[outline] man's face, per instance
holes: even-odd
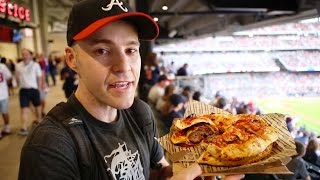
[[[22,52],[22,58],[24,62],[30,62],[28,61],[32,60],[32,56],[30,52],[26,49],[23,49]]]
[[[139,78],[141,65],[141,60],[139,50],[139,46],[140,46],[136,29],[131,24],[121,21],[116,21],[103,27],[87,38],[83,40],[78,41],[74,48],[76,53],[76,70],[79,75],[79,85],[77,91],[84,98],[88,98],[103,106],[110,106],[117,109],[123,109],[128,108],[132,105]]]

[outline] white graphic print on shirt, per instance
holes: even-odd
[[[143,172],[143,168],[140,159],[140,155],[137,150],[135,153],[131,153],[131,150],[128,150],[125,142],[122,144],[118,143],[119,147],[111,152],[111,154],[104,157],[105,163],[110,164],[108,163],[109,161],[111,166],[107,169],[107,170],[112,173],[115,179],[124,180],[145,180],[145,178]]]

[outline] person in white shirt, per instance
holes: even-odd
[[[11,131],[9,123],[8,103],[9,102],[8,83],[12,78],[12,75],[10,71],[5,64],[0,63],[0,112],[2,115],[4,122],[4,126],[0,134],[0,139],[3,135],[7,135],[11,133]]]
[[[148,94],[148,102],[154,106],[155,108],[157,101],[164,95],[165,87],[169,85],[169,81],[166,75],[161,75],[158,79],[157,83],[151,87],[151,88]]]
[[[35,112],[36,120],[32,123],[36,124],[40,122],[40,113],[41,109],[40,104],[40,96],[39,89],[43,86],[41,81],[42,75],[41,69],[38,63],[33,61],[33,55],[31,51],[27,49],[22,49],[22,56],[23,62],[18,63],[16,71],[17,81],[20,87],[19,96],[21,111],[21,118],[22,124],[21,128],[19,132],[20,135],[28,135],[28,132],[27,128],[28,124],[28,114],[30,103],[32,103],[35,108]]]

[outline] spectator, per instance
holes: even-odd
[[[248,104],[247,102],[247,106],[250,114],[260,115],[261,113],[260,109],[255,106],[253,102],[249,102]]]
[[[183,117],[183,115],[181,111],[183,108],[184,104],[184,100],[182,96],[178,94],[172,94],[169,99],[171,105],[170,106],[169,113],[165,116],[164,117],[163,121],[166,127],[166,133],[168,133],[172,124],[174,118],[179,118]]]
[[[286,165],[289,170],[295,174],[291,175],[279,175],[279,177],[281,177],[285,180],[293,180],[300,179],[307,180],[311,180],[311,179],[308,172],[306,168],[306,163],[302,158],[305,154],[305,146],[301,143],[297,141],[295,142],[297,154],[298,155],[292,156],[292,160]]]
[[[201,92],[199,91],[195,91],[192,96],[192,99],[195,100],[208,104],[209,104],[210,101],[204,97],[203,97]]]
[[[187,67],[188,69],[188,64],[186,63],[181,67],[179,68],[177,72],[177,76],[187,76],[188,74]]]
[[[174,93],[175,89],[175,85],[173,84],[169,84],[165,89],[164,95],[158,100],[156,106],[156,110],[157,110],[162,114],[160,115],[164,115],[168,113],[169,103],[170,105],[169,101],[169,97]]]
[[[186,102],[192,99],[192,90],[191,86],[185,86],[182,91],[181,94],[183,97],[185,102]]]
[[[19,96],[21,111],[21,118],[22,124],[20,129],[19,134],[24,136],[28,135],[28,128],[27,130],[29,116],[28,115],[30,104],[31,102],[35,108],[35,112],[36,120],[32,123],[37,125],[41,120],[40,113],[41,109],[40,104],[40,93],[39,89],[43,87],[42,80],[42,74],[41,69],[39,64],[33,61],[33,54],[30,50],[26,49],[22,49],[23,62],[18,63],[16,71],[17,79],[18,83],[20,87]]]
[[[144,77],[145,81],[143,87],[143,91],[141,94],[142,99],[146,99],[147,97],[144,96],[148,95],[150,90],[158,81],[159,75],[160,77],[160,72],[159,61],[156,53],[149,53],[147,57],[145,62],[144,69]]]
[[[14,94],[12,80],[13,79],[12,72],[10,73],[11,75],[12,76],[10,81],[4,81],[7,83],[9,95],[13,95]],[[1,57],[1,64],[5,65],[7,68],[8,69],[11,71],[10,69],[10,65],[8,63],[6,58],[5,57]]]
[[[237,114],[237,110],[239,106],[239,102],[237,98],[238,97],[233,96],[232,99],[231,103],[230,104],[230,109],[232,114]]]
[[[60,72],[60,79],[64,81],[63,86],[63,88],[62,88],[65,94],[65,97],[68,98],[72,95],[73,91],[74,93],[77,87],[76,78],[76,73],[66,65],[65,66]]]
[[[38,57],[38,62],[41,68],[42,72],[42,79],[41,77],[42,83],[42,88],[39,89],[40,97],[41,114],[41,118],[43,118],[45,115],[46,97],[49,90],[48,85],[48,80],[49,66],[47,58],[42,54],[39,54]]]
[[[9,59],[9,63],[8,64],[9,70],[10,70],[12,75],[12,79],[9,83],[8,85],[9,89],[9,95],[13,95],[15,94],[14,89],[16,86],[17,85],[15,77],[15,62],[14,64],[13,60]]]
[[[299,141],[300,142],[306,146],[308,144],[309,140],[310,132],[304,129],[302,129],[302,136],[297,137],[296,136],[295,141]]]
[[[169,81],[166,75],[162,75],[158,78],[158,82],[152,86],[152,87],[149,92],[148,97],[148,101],[151,105],[155,106],[158,100],[164,95],[165,88],[168,84],[169,86]]]
[[[286,120],[287,127],[290,133],[293,131],[294,126],[292,117],[288,116],[287,115]]]
[[[171,61],[169,65],[166,67],[168,75],[169,74],[175,74],[176,70],[176,68],[174,64],[174,61]]]
[[[198,101],[202,101],[200,100],[201,94],[201,92],[197,91],[195,91],[192,97],[192,99]]]
[[[236,110],[237,114],[249,114],[250,112],[248,106],[247,108],[247,104],[246,104],[244,102],[240,103],[240,104]]]
[[[217,104],[216,102],[215,107],[225,110],[226,110],[227,104],[227,99],[225,97],[221,97],[217,100]]]
[[[11,130],[9,122],[8,103],[9,103],[8,84],[7,82],[11,81],[12,77],[12,75],[10,71],[5,64],[0,63],[0,112],[2,115],[4,122],[4,127],[3,127],[1,132],[0,133],[0,138],[4,135],[10,134],[11,132]]]
[[[318,154],[317,156],[317,151],[319,148],[319,144],[317,140],[318,139],[313,138],[312,140],[311,138],[306,148],[306,153],[304,157],[303,155],[303,159],[308,162],[309,162],[318,166],[320,166],[320,160]]]
[[[146,61],[146,65],[144,66],[146,82],[150,85],[152,86],[157,83],[160,73],[159,65],[159,61],[156,53],[151,53],[147,56]]]
[[[45,57],[44,54],[40,54],[39,57],[39,63],[42,71],[45,78],[46,85],[49,85],[48,77],[50,73],[49,70],[49,65],[48,58]]]
[[[218,107],[218,105],[217,105],[220,98],[224,97],[223,96],[221,92],[222,91],[217,91],[214,97],[214,98],[209,104],[213,106]]]
[[[56,62],[53,55],[51,54],[49,57],[48,61],[49,65],[49,73],[51,77],[53,85],[54,87],[56,84],[56,77],[55,77],[57,73],[56,66]]]
[[[5,57],[1,57],[1,59],[0,63],[1,63],[7,66],[7,59]]]

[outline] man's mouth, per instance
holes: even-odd
[[[133,82],[115,82],[117,83],[110,84],[109,87],[113,88],[122,89],[127,88],[130,84],[131,83]]]

